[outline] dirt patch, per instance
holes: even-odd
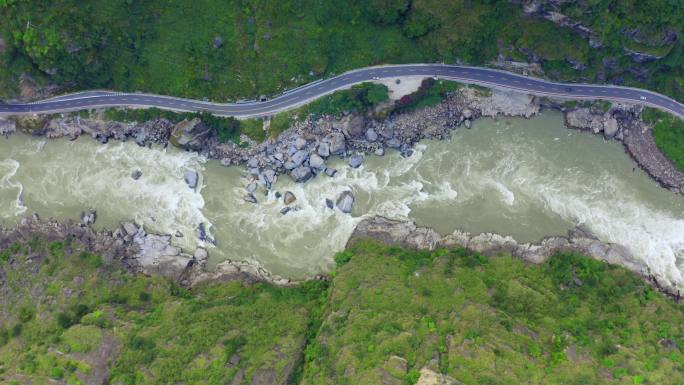
[[[402,97],[410,94],[418,90],[421,86],[422,82],[425,77],[421,76],[406,76],[408,77],[391,78],[383,79],[376,82],[382,84],[388,87],[389,91],[389,95],[390,99],[394,100],[398,100]]]

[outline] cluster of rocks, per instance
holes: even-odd
[[[444,237],[431,228],[418,226],[412,222],[393,220],[377,216],[365,219],[358,224],[348,241],[347,247],[360,239],[371,238],[386,244],[421,250],[433,250],[441,248],[463,247],[487,255],[495,255],[507,253],[533,263],[539,264],[561,251],[575,251],[601,261],[622,266],[642,276],[651,284],[663,292],[675,298],[680,299],[680,293],[675,284],[662,277],[653,275],[646,264],[632,255],[630,251],[618,244],[601,242],[589,231],[581,226],[569,231],[567,237],[546,237],[538,243],[518,243],[513,237],[490,233],[474,235],[458,230]]]
[[[664,187],[676,193],[684,193],[684,174],[659,149],[654,140],[652,128],[640,118],[642,110],[641,106],[625,105],[615,103],[606,111],[593,107],[582,107],[565,110],[565,125],[569,128],[590,131],[596,134],[601,134],[607,139],[617,140],[622,142],[628,154],[636,161],[639,166]]]

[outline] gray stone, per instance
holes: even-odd
[[[279,199],[282,195],[280,192],[276,191],[275,194],[274,193],[276,199]]]
[[[253,193],[256,191],[257,187],[257,183],[253,181],[247,185],[246,189],[249,193]]]
[[[305,151],[303,150],[299,150],[294,153],[290,159],[291,162],[297,167],[301,166],[308,157],[309,154]]]
[[[324,172],[326,172],[324,173],[330,177],[334,177],[336,175],[337,171],[336,169],[332,168],[326,168]]]
[[[471,110],[467,108],[462,111],[462,116],[463,114],[464,119],[468,120],[472,118],[473,116],[473,114]]]
[[[138,180],[142,175],[142,171],[140,170],[134,170],[131,175],[131,178],[135,180]]]
[[[254,157],[253,157],[249,159],[247,163],[247,167],[252,168],[256,168],[259,166],[259,162],[258,158]]]
[[[130,222],[123,222],[122,225],[123,229],[127,235],[133,236],[134,235],[138,232],[138,227],[134,224]]]
[[[464,122],[464,124],[465,128],[470,129],[472,127],[472,123],[470,119],[466,119]]]
[[[354,201],[354,197],[351,191],[344,191],[338,198],[336,204],[337,208],[341,211],[345,213],[351,213],[353,207]]]
[[[185,182],[187,183],[190,188],[196,188],[198,183],[198,173],[193,170],[189,170],[185,172],[184,177]]]
[[[613,117],[608,118],[603,124],[603,128],[604,136],[609,139],[614,137],[617,134],[618,130],[618,124],[617,120]]]
[[[330,209],[333,209],[334,207],[334,202],[330,199],[326,198],[325,201],[326,206]]]
[[[378,135],[377,134],[373,128],[369,128],[366,132],[365,134],[366,140],[370,142],[374,142],[378,139]]]
[[[382,147],[378,147],[374,152],[375,155],[378,156],[383,156],[385,152],[384,148]]]
[[[284,215],[291,211],[292,211],[292,207],[286,206],[288,207],[284,207],[280,210],[280,214]]]
[[[314,153],[310,155],[309,160],[309,166],[317,170],[321,170],[325,169],[325,162],[322,157],[315,153]]]
[[[297,137],[295,141],[295,145],[296,149],[301,150],[305,148],[307,143],[307,142],[304,138],[300,137]]]
[[[87,213],[81,213],[81,223],[85,226],[89,226],[95,223],[97,216],[96,210],[91,210]]]
[[[270,188],[270,186],[276,182],[277,178],[275,171],[271,169],[266,169],[262,174],[265,181],[268,187]]]
[[[360,155],[354,155],[350,157],[348,162],[349,164],[352,168],[356,168],[360,167],[364,160],[364,158]]]
[[[290,191],[286,191],[284,195],[283,200],[285,205],[288,205],[296,201],[296,196]]]
[[[305,166],[301,166],[294,169],[290,172],[290,177],[296,182],[301,183],[305,182],[313,176],[312,172],[310,168]]]
[[[397,149],[401,146],[401,142],[396,138],[392,137],[394,138],[390,138],[386,143],[387,147]]]
[[[320,157],[327,158],[329,155],[330,157],[330,147],[329,143],[323,142],[319,144],[317,152]]]
[[[331,134],[325,138],[325,142],[329,143],[329,150],[330,154],[337,155],[342,155],[346,152],[346,147],[344,135],[338,132]]]
[[[251,193],[248,193],[244,196],[243,200],[249,203],[253,203],[256,204],[257,202],[257,200],[255,196]]]
[[[203,248],[197,248],[194,253],[193,255],[195,260],[199,261],[203,261],[207,259],[208,258],[208,254],[206,250]]]

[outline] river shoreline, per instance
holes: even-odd
[[[328,280],[330,275],[320,274],[298,281],[272,274],[255,263],[243,261],[224,261],[211,270],[207,266],[208,255],[205,249],[199,247],[192,255],[171,244],[169,235],[150,234],[130,222],[123,222],[116,230],[98,229],[73,221],[43,220],[34,215],[21,221],[15,228],[0,228],[0,249],[6,249],[16,242],[27,242],[38,237],[49,242],[60,241],[78,242],[89,252],[99,254],[104,264],[117,264],[135,274],[156,275],[170,279],[186,287],[193,287],[204,283],[237,280],[249,284],[263,282],[283,287],[291,287],[308,280]],[[560,252],[573,251],[610,264],[621,266],[641,276],[650,286],[676,301],[681,301],[681,293],[679,289],[655,276],[643,262],[633,257],[627,249],[619,245],[600,241],[589,231],[579,226],[570,230],[566,236],[550,236],[533,243],[519,243],[514,238],[493,233],[472,234],[458,229],[447,235],[442,235],[430,227],[418,226],[415,222],[390,219],[375,215],[360,221],[347,241],[347,247],[362,239],[372,239],[385,244],[420,250],[446,249],[463,247],[470,251],[492,256],[508,254],[534,264],[544,263],[549,257]]]
[[[569,107],[561,101],[538,98],[523,94],[494,90],[490,95],[472,87],[457,91],[435,106],[378,120],[370,115],[349,114],[338,119],[326,117],[298,122],[277,138],[246,148],[218,143],[201,122],[193,121],[174,124],[164,119],[136,124],[67,117],[48,120],[29,118],[16,122],[12,128],[49,138],[76,138],[82,135],[89,135],[103,143],[111,139],[124,141],[131,139],[141,146],[173,144],[179,132],[187,134],[186,149],[196,151],[225,165],[246,165],[249,173],[246,198],[250,196],[250,186],[262,186],[269,189],[279,175],[288,175],[301,183],[315,176],[334,175],[335,170],[326,167],[325,160],[362,153],[381,155],[389,148],[398,150],[403,155],[410,155],[414,144],[423,139],[446,139],[462,128],[469,128],[473,120],[483,117],[514,116],[529,118],[537,115],[545,109],[556,109],[563,112],[566,127],[590,131],[611,140],[621,141],[625,149],[651,177],[674,192],[682,192],[684,184],[681,173],[671,173],[667,166],[673,167],[656,148],[649,128],[640,118],[641,108],[616,104],[605,110],[595,105]],[[23,221],[16,229],[1,230],[0,246],[8,246],[8,239],[31,232],[57,238],[61,235],[82,239],[95,252],[102,253],[110,260],[118,259],[132,271],[166,276],[188,286],[212,280],[240,279],[251,282],[264,281],[285,286],[297,283],[286,278],[272,275],[256,263],[225,261],[210,271],[207,267],[207,251],[201,248],[189,253],[173,245],[170,235],[148,234],[134,223],[123,223],[116,230],[95,230],[78,223],[51,221],[45,222],[32,218]],[[548,238],[596,258],[620,264],[640,274],[663,291],[674,296],[676,289],[652,276],[644,265],[616,245],[602,243],[592,237],[585,237],[581,249],[571,235],[563,241],[557,237]],[[478,239],[493,243],[491,249],[506,251],[530,261],[539,261],[542,254],[529,253],[546,250],[546,255],[556,248],[545,249],[548,243],[518,245],[513,238],[492,234],[482,234]],[[11,125],[5,124],[0,130],[4,135],[13,132]],[[471,238],[460,238],[462,246],[470,248]],[[292,162],[296,154],[301,155],[299,161]],[[295,170],[305,170],[301,175]],[[318,280],[324,276],[310,277]]]

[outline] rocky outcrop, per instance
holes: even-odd
[[[184,120],[176,124],[173,129],[170,140],[175,145],[186,150],[199,151],[203,149],[204,141],[211,137],[211,129],[202,123],[202,122],[198,117],[191,120]]]
[[[614,104],[607,112],[593,107],[587,107],[573,108],[565,111],[565,123],[568,128],[591,131],[595,134],[602,134],[607,139],[614,139],[622,142],[629,155],[636,161],[639,166],[664,187],[678,193],[684,193],[684,175],[658,148],[653,137],[652,128],[640,119],[641,107],[618,104]]]
[[[475,235],[457,230],[444,237],[431,228],[418,226],[412,222],[393,220],[378,216],[365,219],[358,224],[347,243],[347,248],[360,239],[371,238],[386,244],[422,250],[434,250],[438,248],[462,247],[487,255],[507,253],[533,263],[541,263],[560,251],[576,251],[595,259],[622,266],[645,277],[652,285],[669,295],[678,297],[679,293],[676,286],[661,277],[653,276],[645,263],[637,259],[625,248],[617,244],[602,242],[585,229],[577,228],[571,231],[564,237],[547,237],[537,243],[519,243],[512,237],[489,233]]]

